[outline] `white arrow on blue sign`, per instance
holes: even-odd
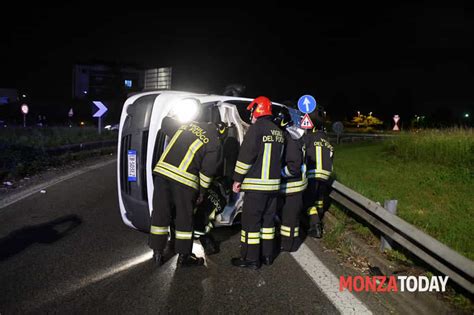
[[[310,113],[314,111],[317,105],[314,97],[310,95],[303,95],[298,101],[298,107],[301,112],[306,113]]]
[[[93,101],[94,105],[97,106],[99,110],[93,115],[93,117],[97,117],[99,118],[103,116],[105,112],[107,112],[108,109],[102,102],[98,101]]]

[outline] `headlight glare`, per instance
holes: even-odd
[[[192,98],[187,98],[179,101],[175,104],[171,110],[171,115],[177,119],[182,123],[186,123],[192,121],[198,116],[201,104],[200,104],[199,100]]]

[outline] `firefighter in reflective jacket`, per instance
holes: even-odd
[[[241,257],[231,259],[234,266],[258,269],[261,265],[261,255],[264,263],[268,265],[273,263],[275,230],[274,223],[274,217],[277,205],[277,197],[280,186],[281,158],[284,144],[284,134],[272,121],[272,105],[269,99],[261,96],[252,101],[247,109],[251,111],[252,124],[249,128],[244,138],[235,167],[233,190],[236,194],[241,191],[245,191],[241,222],[242,226],[241,237]]]
[[[198,258],[192,253],[193,237],[193,212],[196,204],[202,202],[205,192],[209,187],[221,161],[222,152],[217,130],[213,124],[193,122],[183,125],[175,132],[153,170],[155,177],[154,182],[153,209],[150,234],[150,246],[154,251],[154,261],[159,265],[163,264],[163,257],[169,234],[173,205],[176,209],[175,230],[175,250],[179,254],[177,266],[198,266],[204,263],[203,258]],[[165,118],[162,123],[162,131],[172,135],[177,126],[173,119]]]
[[[325,193],[327,190],[329,180],[333,167],[333,146],[329,143],[328,138],[323,126],[324,120],[323,109],[317,109],[309,115],[315,127],[305,135],[307,173],[308,181],[308,187],[304,194],[304,206],[309,216],[309,226],[308,235],[315,238],[321,238],[323,233],[322,218],[323,217]]]
[[[305,153],[305,146],[303,137],[303,130],[295,126],[292,126],[292,121],[287,108],[282,108],[274,120],[282,129],[285,129],[285,143],[284,160],[282,166],[281,176],[282,176],[280,189],[282,209],[281,210],[281,224],[280,228],[281,240],[281,251],[295,251],[298,245],[296,241],[299,235],[299,220],[301,211],[303,207],[303,193],[307,186],[306,167],[304,163]]]

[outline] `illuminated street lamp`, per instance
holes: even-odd
[[[469,118],[470,117],[469,113],[465,113],[464,116],[465,118]]]
[[[26,115],[28,114],[29,110],[29,108],[27,104],[23,104],[21,107],[21,111],[23,114],[23,127],[26,127]]]

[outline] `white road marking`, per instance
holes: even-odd
[[[341,292],[339,290],[339,280],[321,261],[308,247],[304,242],[296,252],[291,253],[294,258],[302,268],[312,279],[315,283],[337,309],[343,314],[372,314],[372,312],[358,299],[350,292],[346,290]]]
[[[0,209],[4,208],[19,201],[39,192],[41,190],[62,182],[80,175],[85,173],[108,165],[116,162],[116,159],[100,163],[85,167],[81,169],[67,174],[53,179],[49,181],[31,187],[25,190],[7,197],[0,201]]]

